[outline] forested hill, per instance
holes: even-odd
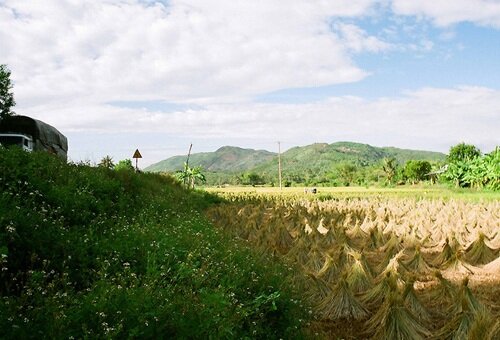
[[[199,153],[195,153],[190,156],[190,166],[202,166],[204,170],[215,172],[229,172],[246,171],[275,158],[276,154],[268,151],[262,150],[245,149],[237,147],[228,146],[224,146],[213,152]],[[159,162],[148,167],[144,170],[152,172],[159,172],[163,171],[170,172],[181,170],[186,159],[185,155],[181,156],[175,156]]]
[[[442,161],[446,157],[443,153],[427,151],[401,149],[393,147],[376,147],[364,144],[349,142],[337,142],[332,144],[318,143],[306,146],[292,148],[283,153],[282,158],[284,166],[289,170],[295,171],[329,169],[337,163],[343,163],[347,162],[362,166],[376,164],[384,158],[393,157],[401,164],[411,159],[434,161]],[[206,170],[213,172],[234,172],[249,171],[270,172],[275,166],[277,154],[262,150],[245,149],[229,146],[225,146],[214,152],[198,153],[192,154],[190,160],[190,166],[201,166]],[[144,170],[153,172],[181,170],[187,156],[175,156],[152,165]]]
[[[283,165],[289,172],[301,172],[305,171],[322,172],[331,168],[340,163],[351,163],[357,166],[367,166],[379,163],[385,158],[395,158],[398,163],[402,164],[411,159],[416,160],[441,161],[445,159],[445,155],[441,153],[437,152],[401,149],[392,147],[376,147],[364,144],[349,142],[339,142],[331,144],[323,143],[318,143],[302,147],[295,147],[284,153],[282,157]],[[268,162],[254,169],[259,172],[270,172],[276,167],[274,162]]]

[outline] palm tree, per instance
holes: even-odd
[[[108,156],[103,157],[99,164],[98,165],[99,167],[103,167],[109,169],[113,169],[115,165],[111,156],[107,155]]]

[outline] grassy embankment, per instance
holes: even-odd
[[[295,297],[288,273],[292,270],[254,253],[240,241],[228,238],[210,224],[200,212],[217,199],[207,194],[185,191],[168,177],[67,164],[43,153],[28,154],[20,151],[0,149],[0,249],[1,261],[0,282],[0,328],[4,338],[121,338],[125,337],[168,338],[263,338],[297,337],[305,310]]]

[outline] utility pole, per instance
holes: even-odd
[[[189,160],[192,148],[192,143],[190,143],[190,145],[187,157],[186,164],[187,168],[189,165]]]
[[[280,141],[278,141],[278,162],[279,180],[279,185],[281,191],[282,189],[282,177],[281,160],[281,156]]]
[[[188,153],[186,162],[184,171],[189,171],[189,160],[192,148],[192,143],[190,143],[190,145]],[[186,176],[185,178],[184,176],[184,184],[185,186],[188,185],[187,180]]]

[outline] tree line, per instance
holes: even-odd
[[[434,184],[439,183],[465,188],[485,188],[493,190],[500,190],[500,148],[498,147],[492,152],[484,154],[475,146],[470,144],[461,143],[451,147],[445,161],[437,162],[432,162],[424,160],[410,160],[401,164],[394,158],[385,158],[377,164],[368,165],[349,162],[341,162],[336,164],[331,168],[321,172],[306,169],[300,172],[283,172],[283,186],[366,186],[370,185],[391,186],[422,183],[422,182]],[[277,186],[277,172],[271,174],[249,170],[241,173],[206,173],[206,184],[211,185],[246,185],[257,186],[262,185]]]

